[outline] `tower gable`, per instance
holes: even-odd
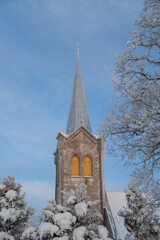
[[[73,132],[69,135],[64,134],[61,132],[59,132],[56,138],[58,141],[61,136],[63,138],[71,141],[73,139],[80,133],[78,132],[83,132],[91,141],[96,143],[98,139],[100,140],[102,139],[98,136],[96,136],[90,133],[85,127],[81,126],[79,127]]]
[[[70,140],[71,142],[71,140],[76,138],[77,134],[78,136],[81,131],[81,136],[83,134],[85,136],[89,139],[91,139],[89,140],[95,143],[97,142],[97,138],[86,129],[85,127],[81,126],[72,133],[68,136],[68,140]]]

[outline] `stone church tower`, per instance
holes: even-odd
[[[98,210],[104,215],[104,211],[103,207],[105,203],[104,181],[103,164],[103,160],[104,144],[103,140],[99,136],[92,134],[91,125],[88,112],[81,72],[79,60],[79,48],[77,48],[77,63],[72,95],[69,114],[67,128],[66,133],[64,134],[60,132],[57,136],[57,148],[55,153],[56,175],[56,186],[55,193],[56,202],[63,205],[65,204],[64,200],[62,196],[62,191],[68,191],[74,188],[74,184],[79,184],[83,181],[87,186],[88,194],[91,198],[91,200],[99,200]]]

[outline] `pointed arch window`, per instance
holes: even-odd
[[[84,159],[84,176],[92,176],[92,165],[91,158],[88,156],[87,155]]]
[[[77,155],[74,155],[72,158],[72,170],[71,175],[74,176],[79,176],[79,159]]]

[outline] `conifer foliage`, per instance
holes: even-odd
[[[160,238],[160,208],[157,207],[157,209],[152,209],[150,206],[149,198],[146,197],[148,196],[136,188],[135,184],[132,181],[129,185],[129,188],[124,192],[126,193],[127,207],[124,209],[119,211],[119,215],[124,218],[124,222],[125,226],[130,234],[127,235],[125,239],[128,240],[159,240]]]
[[[109,240],[108,235],[108,231],[104,226],[100,225],[102,220],[102,215],[93,207],[97,205],[98,201],[89,201],[89,197],[87,195],[87,189],[86,184],[82,183],[79,185],[75,185],[75,189],[68,192],[63,193],[68,207],[64,207],[60,205],[56,204],[54,200],[48,201],[48,205],[42,208],[43,220],[38,229],[34,227],[30,227],[25,230],[22,236],[22,240],[53,240],[59,240],[57,239],[66,240],[72,239],[75,240],[83,240],[87,239],[104,240]]]
[[[19,240],[25,227],[25,225],[30,216],[34,214],[34,209],[30,207],[27,207],[27,203],[24,200],[24,194],[21,194],[21,188],[22,186],[18,183],[16,183],[14,178],[12,175],[8,175],[7,177],[1,180],[0,181],[0,239],[7,240],[15,240],[13,239]]]

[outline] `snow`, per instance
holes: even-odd
[[[28,238],[31,237],[33,238],[31,239],[35,239],[37,235],[37,229],[34,227],[29,227],[23,232],[22,236],[22,240],[26,238],[30,239]]]
[[[158,223],[160,224],[160,208],[157,208],[154,213],[153,215],[158,219]]]
[[[7,220],[16,221],[20,214],[20,210],[16,210],[15,208],[11,208],[7,209],[6,208],[2,208],[1,213],[0,211],[0,216],[3,220],[5,223]]]
[[[72,222],[68,219],[62,217],[59,222],[59,225],[62,231],[65,230],[71,230],[71,226]]]
[[[7,207],[8,205],[7,200],[6,202],[6,198],[2,197],[0,199],[1,208],[3,205],[3,207]]]
[[[131,209],[127,208],[126,209],[126,214],[131,215],[133,214],[133,211]]]
[[[59,228],[58,226],[54,225],[49,222],[44,222],[43,224],[42,222],[39,228],[40,232],[40,239],[42,239],[42,238],[45,234],[49,234],[53,237],[56,232],[58,232]]]
[[[49,210],[43,210],[44,217],[45,216],[49,217],[47,218],[52,218],[53,217],[53,213]]]
[[[81,202],[75,205],[75,210],[76,214],[78,217],[82,217],[86,216],[88,208],[87,210],[87,204],[83,202]]]
[[[72,195],[68,197],[67,202],[68,206],[70,204],[74,204],[78,201],[77,200],[76,196]]]
[[[76,221],[76,217],[74,216],[69,212],[64,212],[63,214],[63,218],[66,219],[70,220],[70,221],[75,223]]]
[[[119,238],[121,239],[125,239],[125,235],[128,233],[124,225],[124,221],[122,217],[118,216],[118,212],[122,209],[124,209],[127,205],[126,203],[125,192],[114,192],[106,191],[107,196],[111,210],[114,220],[118,235]]]
[[[61,229],[62,230],[72,229],[71,228],[71,224],[76,222],[76,217],[74,216],[69,212],[65,212],[63,213],[58,213],[54,215],[53,219],[55,224],[59,226]]]
[[[61,219],[63,214],[62,213],[58,213],[54,215],[53,218],[55,224],[59,225],[59,223]]]
[[[17,197],[17,192],[13,190],[8,190],[6,194],[5,195],[6,197],[10,202],[16,199]]]
[[[65,209],[66,208],[61,205],[56,205],[58,211],[64,211]]]
[[[62,236],[64,237],[56,237],[52,239],[54,240],[68,240],[70,239],[66,236]]]
[[[114,220],[112,213],[110,209],[111,208],[107,206],[107,203],[106,206],[106,211],[110,225],[112,234],[113,234],[113,238],[116,239],[117,239],[117,231]]]
[[[14,240],[14,237],[10,235],[8,235],[8,234],[4,232],[0,232],[0,240]]]
[[[86,231],[86,227],[82,226],[77,228],[73,231],[73,240],[85,240],[84,236]]]
[[[90,207],[94,207],[96,205],[101,201],[98,200],[94,200],[96,201],[89,201],[88,200],[87,205],[90,209]]]
[[[61,231],[66,230],[71,230],[72,228],[71,229],[71,224],[72,222],[67,219],[61,218],[60,223],[60,228],[63,230]]]
[[[157,232],[159,231],[159,226],[157,225],[155,226],[153,226],[154,231]]]
[[[68,135],[60,131],[59,133],[64,136],[67,137],[68,137]]]
[[[99,137],[100,139],[100,136],[96,134],[94,134],[94,137],[98,139]]]
[[[0,184],[0,191],[5,189],[5,185],[4,184]]]
[[[99,225],[98,228],[98,234],[101,239],[106,240],[108,236],[108,230],[106,229],[107,228],[101,225]]]
[[[88,199],[86,186],[83,182],[79,185],[75,185],[75,190],[71,190],[68,192],[63,192],[65,198],[70,202],[74,201],[76,196],[76,202],[67,207],[63,207],[59,205],[56,205],[56,202],[52,200],[48,201],[49,205],[42,208],[43,217],[44,221],[52,225],[47,226],[47,230],[44,226],[44,233],[41,226],[40,231],[41,240],[48,237],[53,240],[59,240],[57,239],[66,240],[72,239],[77,240],[83,240],[88,239],[103,240],[102,238],[100,239],[97,238],[97,225],[102,221],[102,217],[101,213],[97,210],[93,208],[99,201],[93,201],[95,202],[87,201]],[[50,230],[50,226],[54,226],[52,224],[58,227],[59,230],[51,237]],[[51,218],[50,210],[54,214]]]

